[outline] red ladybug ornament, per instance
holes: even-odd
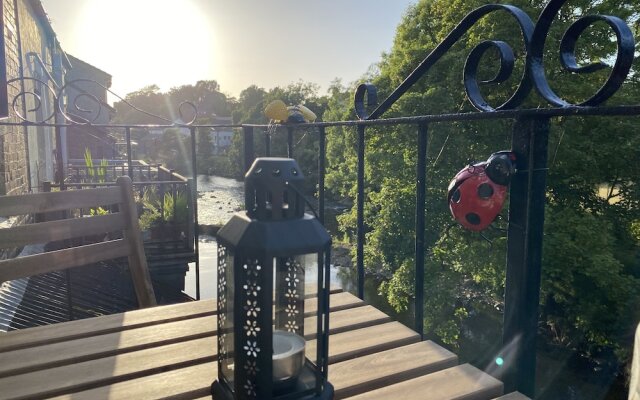
[[[499,214],[506,200],[508,183],[515,170],[515,156],[509,152],[499,152],[492,155],[487,162],[483,162],[468,166],[458,172],[451,182],[448,188],[448,197],[449,207],[454,219],[467,229],[473,231],[481,231],[489,227]]]

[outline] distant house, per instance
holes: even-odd
[[[151,138],[159,138],[163,136],[166,131],[170,129],[178,133],[184,137],[190,137],[190,129],[179,125],[185,125],[185,123],[182,119],[178,118],[173,123],[178,126],[174,127],[168,128],[155,128],[149,129],[149,134]]]
[[[90,150],[93,158],[115,159],[117,153],[116,138],[112,136],[106,128],[92,126],[109,124],[116,110],[107,104],[107,90],[111,85],[111,75],[92,65],[68,54],[71,67],[66,73],[65,80],[68,86],[66,91],[67,99],[67,112],[75,121],[90,121],[92,125],[80,125],[67,128],[66,143],[66,151],[68,159],[82,159],[86,148]]]
[[[225,153],[228,149],[231,146],[234,134],[232,128],[221,127],[219,128],[212,128],[211,130],[210,137],[212,145],[212,154],[217,155]],[[225,125],[232,125],[232,117],[214,117],[214,124]]]

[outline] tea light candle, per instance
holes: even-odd
[[[294,333],[277,330],[273,332],[273,353],[272,357],[273,363],[273,381],[276,383],[288,381],[297,377],[301,371],[304,364],[305,356],[305,347],[306,343],[303,337]]]

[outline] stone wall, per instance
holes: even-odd
[[[0,126],[0,195],[21,194],[39,186],[42,180],[51,180],[53,176],[53,150],[55,146],[54,128],[9,126]],[[44,75],[33,57],[29,58],[28,53],[36,53],[44,62],[47,69],[51,74],[52,53],[55,43],[51,29],[46,20],[39,1],[29,0],[1,0],[3,9],[5,28],[4,32],[7,73],[8,80],[23,76],[43,79]],[[27,117],[31,121],[43,120],[54,111],[54,94],[30,80],[26,80],[22,83],[18,81],[9,86],[8,91],[10,114],[9,122],[21,122],[15,112]],[[42,99],[39,111],[25,112],[36,107],[36,102],[32,95],[20,96],[14,108],[12,101],[22,91],[38,91]]]
[[[24,128],[15,126],[1,126],[0,131],[0,195],[25,193],[28,189],[28,179],[27,155]],[[2,0],[5,28],[5,47],[7,74],[7,79],[15,78],[20,76],[20,55],[18,43],[18,30],[13,0]],[[10,85],[8,89],[9,104],[10,108],[12,99],[20,92],[19,85]],[[10,109],[10,115],[9,122],[19,122],[12,109]],[[22,104],[18,103],[18,108],[22,111]]]
[[[39,0],[17,0],[19,20],[19,32],[21,44],[23,67],[23,76],[35,78],[47,82],[49,86],[54,87],[53,83],[48,80],[48,76],[53,75],[52,67],[53,50],[56,46],[53,32],[45,17]],[[54,177],[53,173],[55,141],[55,133],[54,128],[30,126],[27,133],[27,152],[28,156],[31,190],[38,190],[43,181],[52,181]],[[53,93],[43,86],[31,80],[25,80],[26,89],[39,92],[41,100],[38,108],[33,96],[26,96],[27,109],[36,111],[30,111],[27,116],[30,121],[42,121],[51,116],[55,109]],[[45,71],[34,55],[40,58],[44,62]]]
[[[47,28],[35,11],[30,0],[0,0],[4,19],[5,57],[6,61],[7,80],[22,77],[21,64],[24,71],[24,76],[31,76],[26,67],[26,55],[30,50],[46,56],[45,61],[51,66],[51,49],[52,43]],[[27,140],[27,130],[20,126],[0,126],[0,195],[16,195],[26,193],[30,190],[29,148]],[[14,98],[24,90],[34,90],[30,82],[23,88],[22,83],[18,81],[8,86],[9,111],[10,117],[1,122],[17,123],[21,122],[15,112],[25,115],[25,106],[33,106],[34,102],[31,98],[24,104],[25,97],[19,97],[14,107],[12,103]],[[8,219],[0,217],[0,228],[8,226],[23,224],[27,216],[17,216]],[[20,249],[0,249],[0,259],[10,258],[15,256]],[[35,118],[35,113],[28,115],[29,119]],[[49,99],[52,106],[53,102],[52,94]],[[39,134],[35,130],[32,134]]]

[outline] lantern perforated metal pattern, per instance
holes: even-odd
[[[333,397],[333,387],[327,382],[329,311],[329,265],[331,240],[325,229],[313,216],[304,213],[304,200],[298,187],[304,179],[295,160],[258,158],[248,172],[245,181],[245,195],[247,211],[238,213],[218,232],[218,380],[211,385],[214,399],[329,399]],[[312,294],[305,293],[306,284],[312,281],[316,287]],[[318,306],[305,311],[305,303]]]

